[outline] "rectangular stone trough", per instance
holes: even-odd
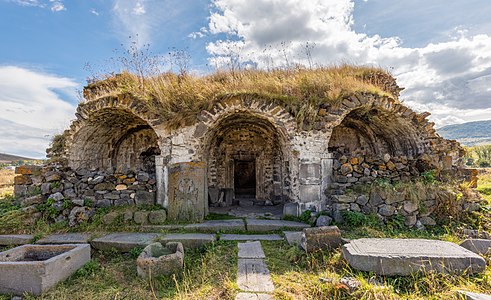
[[[0,253],[0,293],[21,295],[26,292],[36,295],[38,295],[52,287],[61,281],[67,278],[90,260],[90,245],[86,244],[64,244],[62,245],[26,245],[17,247]]]

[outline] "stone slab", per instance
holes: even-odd
[[[66,233],[64,234],[56,234],[50,235],[41,239],[36,242],[38,244],[88,244],[91,237],[91,234],[87,233]]]
[[[208,196],[206,178],[206,163],[202,162],[183,162],[171,165],[169,169],[168,184],[168,219],[172,221],[201,222],[205,218]]]
[[[233,241],[258,241],[262,240],[269,241],[275,241],[282,240],[284,239],[280,236],[276,234],[254,234],[250,235],[244,234],[223,234],[220,236],[220,240]]]
[[[486,254],[490,254],[491,252],[491,240],[485,239],[468,239],[466,240],[459,245],[477,254],[481,255]]]
[[[307,252],[319,251],[324,250],[330,250],[338,247],[342,245],[343,241],[341,237],[341,232],[337,226],[321,226],[323,227],[304,228],[301,241],[301,247]]]
[[[169,230],[174,230],[185,229],[183,228],[187,225],[179,224],[170,224],[166,225],[149,225],[135,226],[132,228],[136,228],[141,231],[152,232],[164,231]]]
[[[471,292],[463,291],[457,291],[457,294],[461,297],[458,299],[467,300],[491,300],[491,295],[484,294]]]
[[[27,292],[37,296],[68,277],[88,262],[90,261],[91,255],[90,244],[64,244],[62,245],[24,245],[0,253],[0,288],[0,293],[22,295]]]
[[[388,276],[397,275],[409,275],[416,272],[433,271],[444,273],[460,274],[464,272],[471,274],[481,272],[485,269],[486,263],[484,259],[476,254],[453,243],[435,240],[413,239],[376,239],[364,238],[362,239],[354,240],[343,246],[342,251],[344,257],[353,268],[360,270]]]
[[[99,250],[109,250],[113,248],[121,252],[128,252],[132,249],[136,247],[143,248],[150,244],[154,242],[159,235],[155,233],[114,233],[92,240],[91,243],[92,247]]]
[[[259,241],[256,241],[252,242],[238,243],[238,258],[260,259],[264,259],[265,255],[263,250]]]
[[[198,248],[212,243],[216,241],[216,238],[214,234],[195,233],[183,234],[174,234],[166,234],[157,240],[163,243],[172,242],[180,242],[186,248]]]
[[[273,296],[269,294],[255,293],[238,293],[235,298],[235,300],[273,300],[274,298]]]
[[[22,245],[30,243],[34,236],[32,235],[24,234],[20,234],[18,235],[0,235],[0,246],[13,246]]]
[[[237,283],[240,290],[248,292],[262,292],[269,293],[274,291],[274,286],[272,281],[270,275],[269,271],[263,259],[238,259],[238,272]]]
[[[300,245],[302,240],[303,232],[301,231],[283,231],[284,236],[285,234],[285,239],[286,239],[289,245]]]
[[[275,220],[253,219],[247,219],[246,222],[248,231],[264,232],[278,230],[288,228],[297,229],[301,229],[310,227],[310,225],[303,223],[291,221],[281,220]]]
[[[184,228],[188,230],[192,230],[200,232],[216,232],[239,231],[244,231],[246,230],[244,221],[241,219],[232,219],[230,220],[209,220],[202,223],[192,224],[186,225]]]

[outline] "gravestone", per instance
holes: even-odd
[[[169,192],[168,219],[172,221],[176,221],[199,222],[203,221],[205,214],[205,208],[208,195],[206,185],[206,166],[204,162],[186,162],[184,163],[176,163],[169,168]]]

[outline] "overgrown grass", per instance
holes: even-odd
[[[201,111],[211,109],[216,103],[221,102],[233,101],[239,97],[252,99],[270,104],[280,105],[294,116],[299,124],[312,124],[317,120],[319,108],[325,105],[339,105],[344,98],[357,94],[367,94],[397,98],[397,95],[391,94],[395,82],[389,73],[381,69],[369,67],[360,67],[347,65],[332,67],[323,67],[315,69],[297,68],[268,71],[254,70],[226,71],[218,71],[211,75],[200,77],[187,74],[180,74],[166,73],[156,76],[142,79],[135,75],[126,72],[89,85],[85,91],[85,97],[90,100],[105,96],[112,96],[119,97],[124,94],[128,94],[149,104],[155,114],[159,114],[171,129],[195,123]]]
[[[487,200],[489,206],[490,204],[491,206],[491,169],[488,169],[478,176],[478,185],[477,189],[483,198]]]

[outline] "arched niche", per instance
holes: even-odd
[[[158,138],[155,132],[148,123],[128,110],[117,108],[105,108],[91,113],[82,126],[73,136],[71,146],[69,150],[70,163],[72,168],[105,169],[103,170],[111,169],[114,171],[123,171],[129,169],[137,171],[139,170],[148,172],[155,173],[155,155],[159,154]]]

